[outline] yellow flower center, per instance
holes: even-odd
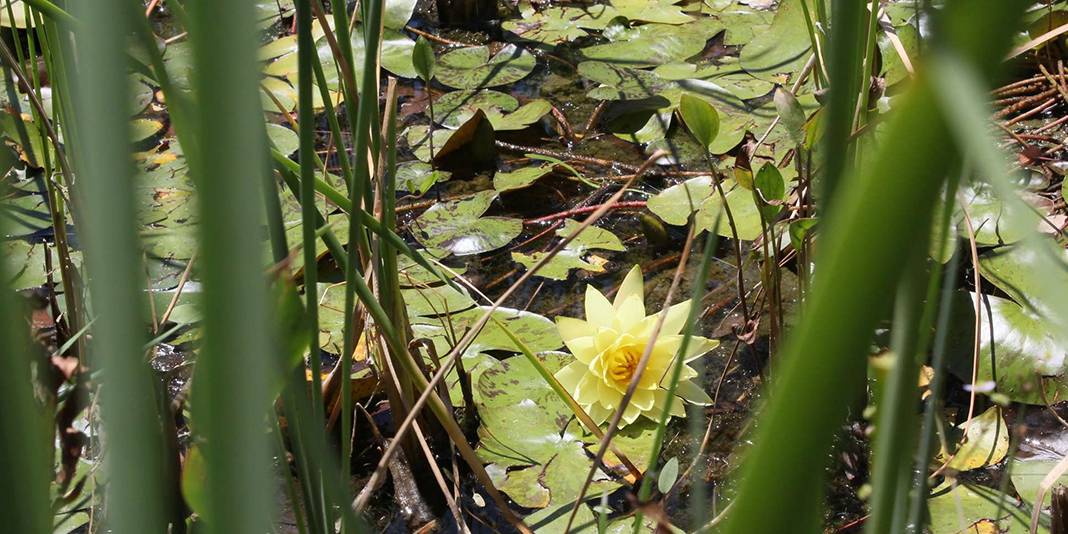
[[[628,383],[631,379],[638,365],[641,355],[636,346],[624,346],[612,351],[608,356],[607,362],[608,366],[608,374],[615,382],[623,384]]]

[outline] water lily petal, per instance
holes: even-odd
[[[614,310],[612,305],[603,294],[593,287],[588,285],[586,289],[585,298],[585,303],[586,321],[591,324],[596,326],[611,327],[613,322]]]
[[[566,342],[571,339],[588,336],[592,336],[595,332],[595,328],[590,325],[584,320],[568,317],[556,317],[556,325],[562,339]]]
[[[651,410],[654,407],[656,399],[655,392],[652,390],[644,390],[640,389],[636,390],[631,400],[631,404],[637,407],[643,412]]]
[[[632,401],[627,407],[625,411],[622,419],[623,423],[621,426],[625,426],[632,423],[642,414],[642,410],[637,407]]]
[[[560,383],[563,388],[570,393],[576,391],[577,386],[582,377],[587,373],[586,366],[579,362],[574,362],[562,368],[553,375]]]
[[[604,407],[599,404],[594,404],[586,407],[586,409],[592,420],[598,425],[604,423],[613,412],[613,410]]]
[[[691,381],[680,381],[676,390],[676,395],[691,403],[701,405],[710,405],[713,403],[711,397],[699,386]]]
[[[588,372],[584,372],[572,390],[574,399],[581,404],[593,404],[601,397],[598,393],[598,384],[602,381],[595,375]]]
[[[565,340],[565,344],[575,358],[579,361],[588,366],[591,362],[598,354],[598,352],[595,347],[595,341],[593,337],[581,337]]]
[[[667,317],[660,331],[660,335],[670,335],[679,334],[685,326],[690,310],[691,300],[687,300],[671,306],[667,313]]]
[[[613,410],[618,404],[622,397],[622,392],[615,390],[603,381],[599,381],[598,388],[599,401],[601,405],[610,410]]]
[[[671,404],[670,415],[678,417],[685,417],[685,410],[682,402],[679,398],[673,396],[670,400]],[[656,406],[661,410],[664,405],[669,401],[667,393],[665,390],[658,390],[653,393],[657,396]],[[659,413],[654,416],[659,418]]]
[[[643,321],[646,317],[644,304],[640,297],[631,295],[621,302],[617,296],[613,326],[620,332],[630,332],[637,326],[641,325]]]
[[[642,274],[638,265],[634,265],[625,277],[618,292],[615,297],[614,304],[617,310],[629,297],[636,296],[639,302],[644,303],[644,291]],[[644,304],[642,316],[644,316]]]
[[[685,358],[686,363],[692,361],[702,356],[709,351],[719,346],[719,341],[697,336],[692,336]]]

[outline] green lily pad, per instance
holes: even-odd
[[[882,56],[883,75],[888,87],[911,77],[900,55],[889,39],[884,33],[880,32],[877,42]],[[919,48],[920,38],[914,25],[905,24],[894,28],[897,35],[910,61],[915,61],[919,56]]]
[[[508,172],[499,172],[494,175],[493,180],[494,189],[500,192],[525,188],[529,186],[542,177],[552,172],[555,165],[551,163],[544,163],[539,165],[524,167]]]
[[[942,485],[932,490],[932,496],[928,500],[928,506],[931,519],[930,529],[933,534],[959,534],[967,532],[1027,532],[1030,523],[1029,511],[1019,508],[1012,497],[1001,493],[996,489],[983,486],[960,483],[953,485],[949,478]]]
[[[716,24],[708,24],[709,18],[701,21],[679,26],[667,24],[649,24],[638,27],[632,32],[628,32],[625,38],[608,43],[590,46],[582,49],[581,54],[587,59],[636,67],[659,65],[685,60],[702,52],[706,46],[706,41],[723,29]]]
[[[1013,401],[1030,404],[1045,404],[1040,388],[1044,388],[1046,400],[1068,396],[1068,386],[1063,379],[1068,370],[1068,348],[1057,341],[1052,332],[1051,324],[1036,314],[1007,299],[985,295],[983,299],[978,379],[980,383],[996,381],[997,392],[1007,395]],[[970,383],[972,372],[975,297],[973,293],[961,292],[954,297],[953,324],[949,335],[950,345],[950,369],[963,380]],[[985,303],[989,301],[989,312]]]
[[[412,16],[416,7],[417,0],[386,0],[384,3],[384,9],[382,19],[383,27],[395,30],[403,30],[405,26]]]
[[[1051,241],[1043,241],[1040,252],[1059,264],[1060,269],[1053,269],[1048,272],[1040,266],[1040,259],[1037,252],[1021,244],[997,248],[983,253],[979,259],[979,269],[984,278],[992,283],[1026,308],[1045,317],[1056,317],[1056,311],[1051,305],[1050,299],[1063,298],[1063,292],[1068,286],[1068,251],[1061,249]]]
[[[524,39],[552,45],[570,42],[588,35],[588,29],[599,30],[604,29],[611,20],[619,16],[618,12],[610,6],[602,5],[592,5],[580,7],[554,7],[530,14],[521,19],[512,19],[502,23],[502,28]]]
[[[534,56],[522,48],[510,44],[502,47],[495,52],[488,46],[480,46],[457,49],[442,55],[438,60],[436,68],[436,79],[445,85],[461,89],[473,89],[503,85],[513,83],[527,76],[534,69],[536,62]]]
[[[699,209],[705,199],[712,195],[714,191],[712,180],[710,176],[703,176],[690,179],[682,183],[674,185],[649,198],[647,202],[647,208],[666,223],[677,226],[687,225],[690,215]]]
[[[434,170],[430,164],[419,161],[411,161],[399,164],[396,173],[396,189],[400,191],[406,191],[418,196],[425,194],[434,184],[446,181],[450,178],[451,173],[441,170]]]
[[[595,226],[588,226],[568,244],[568,248],[579,249],[598,249],[614,251],[624,251],[625,247],[619,238],[609,230]],[[568,219],[563,226],[556,231],[556,235],[560,237],[565,237],[572,234],[581,226],[580,222],[572,219]]]
[[[1021,459],[1015,458],[1010,461],[1009,469],[1014,487],[1022,500],[1033,506],[1040,484],[1047,474],[1058,464],[1058,460],[1037,458]],[[1064,474],[1055,481],[1053,487],[1059,484],[1068,486],[1068,474]],[[1051,502],[1051,491],[1045,491],[1042,507],[1049,507]]]
[[[458,256],[478,254],[505,246],[522,232],[523,222],[518,219],[502,217],[482,217],[499,194],[493,190],[479,192],[466,199],[436,204],[413,221],[413,233],[421,244],[429,248],[444,249]]]
[[[572,415],[567,407],[557,396],[524,356],[517,356],[501,362],[483,372],[477,386],[479,394],[477,400],[482,425],[479,430],[481,441],[478,452],[482,459],[492,464],[488,469],[496,486],[506,493],[521,506],[537,508],[574,502],[591,464],[591,459],[580,436],[570,432]],[[617,488],[620,484],[601,472],[586,494],[592,496]],[[538,356],[550,373],[559,370],[570,357],[558,352]]]
[[[1008,428],[1003,418],[1000,407],[994,406],[965,423],[959,424],[958,428],[967,429],[964,441],[951,457],[943,450],[938,457],[939,461],[948,461],[948,467],[958,471],[965,471],[980,468],[999,463],[1005,458],[1009,448]]]
[[[402,289],[401,293],[406,305],[409,314],[421,316],[427,316],[451,314],[472,308],[476,303],[467,292],[455,289],[447,285]]]
[[[754,77],[768,79],[780,74],[793,74],[799,71],[807,60],[811,50],[811,43],[803,9],[801,4],[802,0],[784,0],[780,3],[770,27],[765,31],[758,33],[742,48],[740,56],[741,65]]]
[[[262,79],[260,88],[261,94],[261,101],[265,112],[274,113],[280,113],[279,104],[284,111],[290,112],[294,110],[297,104],[298,96],[296,89],[287,81],[279,78],[267,76]],[[321,107],[321,101],[319,107]]]
[[[616,251],[624,251],[625,247],[617,236],[603,228],[589,225],[541,268],[537,271],[536,276],[557,280],[563,280],[567,278],[571,270],[580,269],[596,273],[603,273],[607,259],[587,253],[593,249]],[[548,253],[540,252],[527,253],[512,252],[512,259],[529,270]],[[575,232],[582,223],[569,219],[556,232],[557,237],[565,237]]]
[[[434,109],[435,121],[442,125],[453,129],[457,128],[469,119],[476,109],[488,110],[495,109],[505,112],[515,111],[519,106],[518,100],[510,95],[499,91],[485,89],[476,91],[469,90],[453,91],[440,96],[434,102]]]
[[[268,123],[266,126],[268,137],[273,147],[277,149],[279,152],[288,156],[292,154],[298,150],[300,145],[299,138],[296,132],[282,125],[272,123]]]
[[[984,245],[1010,244],[1020,240],[1031,233],[1038,227],[1039,219],[1035,213],[1029,210],[1021,211],[1012,203],[1007,204],[997,197],[992,187],[985,183],[974,182],[967,184],[962,184],[960,194],[967,207],[972,220],[977,244]],[[957,226],[959,234],[967,240],[969,232],[966,222],[962,217]],[[1034,194],[1024,193],[1024,201],[1037,206],[1039,200]]]
[[[722,184],[729,209],[734,220],[738,239],[748,241],[756,240],[762,234],[760,211],[754,200],[752,191],[738,185],[731,179],[725,179]],[[699,230],[705,230],[712,229],[717,217],[722,209],[723,201],[718,193],[709,196],[703,203],[696,216],[695,222]],[[723,213],[719,218],[719,223],[715,230],[721,237],[734,237],[727,215]],[[767,200],[783,200],[780,198]]]
[[[615,8],[619,15],[633,21],[638,21],[667,24],[684,24],[694,21],[692,17],[684,13],[681,7],[675,4],[680,0],[612,0],[611,4]]]
[[[532,351],[541,352],[556,349],[563,345],[554,322],[538,314],[506,308],[499,308],[493,312],[492,317],[504,325]],[[413,330],[419,338],[425,338],[433,341],[440,355],[444,355],[454,344],[451,335],[461,336],[476,323],[489,308],[485,305],[474,308],[440,317],[421,316],[412,318]],[[519,352],[519,349],[497,323],[492,320],[485,325],[465,352],[465,356],[490,351],[504,351]]]
[[[476,111],[482,110],[495,131],[523,129],[536,122],[551,110],[552,105],[544,99],[535,99],[520,107],[514,97],[492,90],[480,91],[455,91],[442,96],[435,104],[435,119],[445,127],[455,129],[461,126],[474,116]],[[439,107],[444,109],[439,117]]]
[[[431,143],[433,146],[434,155],[436,155],[456,131],[444,128],[437,128],[433,130],[432,136],[427,134],[431,131],[426,125],[416,125],[408,128],[405,132],[404,137],[409,148],[417,159],[423,162],[428,162],[432,159],[431,148]]]
[[[607,260],[598,256],[592,255],[585,259],[586,252],[582,250],[570,249],[566,248],[560,251],[535,273],[535,276],[556,280],[565,280],[572,270],[580,269],[596,273],[605,273],[604,265]],[[513,260],[527,269],[531,268],[546,256],[547,252],[535,252],[531,253],[513,252],[511,256]]]
[[[164,125],[162,121],[156,119],[142,118],[138,118],[131,121],[131,140],[135,143],[139,143],[147,140],[161,133],[164,129]]]
[[[524,518],[524,522],[533,530],[539,534],[592,533],[597,532],[597,519],[587,505],[579,505],[569,531],[567,528],[573,506],[570,502],[544,508],[535,512]],[[627,530],[618,533],[631,532],[632,520],[626,522]],[[610,527],[607,533],[614,534]]]
[[[398,259],[399,280],[402,287],[439,283],[439,278],[407,256],[399,254]],[[458,266],[447,269],[438,268],[447,278],[454,278],[454,273],[461,275],[466,272],[466,267],[462,266]],[[433,263],[433,259],[427,251],[423,250],[416,250],[419,254]]]
[[[7,286],[16,289],[22,289],[44,285],[48,281],[45,259],[46,254],[52,254],[53,279],[58,282],[61,278],[58,262],[58,254],[54,251],[49,251],[44,243],[30,243],[24,240],[12,239],[0,241],[0,251],[2,251],[2,260],[5,265],[4,272],[9,278],[5,281]],[[71,258],[77,268],[81,263],[81,253],[77,251],[71,251]]]

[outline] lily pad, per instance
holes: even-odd
[[[951,457],[944,449],[939,455],[939,461],[948,461],[948,467],[958,471],[966,471],[1000,463],[1005,457],[1008,451],[1009,445],[1008,429],[1003,418],[1000,407],[995,406],[966,422],[960,424],[959,428],[967,430],[963,442]]]
[[[504,308],[499,308],[493,312],[492,318],[504,325],[531,350],[537,352],[547,351],[559,348],[563,343],[553,322],[543,316],[530,312]],[[432,340],[442,356],[454,345],[451,336],[456,335],[461,336],[476,323],[489,308],[483,305],[460,312],[438,317],[412,317],[413,329],[418,337]],[[465,352],[468,355],[490,351],[504,351],[519,352],[519,349],[495,321],[490,321],[485,325]]]
[[[480,91],[455,91],[442,96],[435,104],[435,120],[447,128],[458,128],[474,116],[476,111],[482,110],[493,127],[495,131],[523,129],[536,122],[551,110],[551,104],[543,99],[535,99],[519,107],[518,102],[514,97],[492,90]],[[439,109],[443,109],[443,113],[439,116]]]
[[[641,26],[628,33],[625,38],[608,43],[590,46],[581,50],[582,55],[588,59],[636,67],[659,65],[685,60],[702,52],[706,46],[706,41],[723,29],[719,25],[706,23],[712,19],[678,26],[667,24],[649,24]]]
[[[1049,323],[1036,314],[1007,299],[984,295],[982,306],[980,356],[977,376],[980,383],[996,382],[997,392],[1007,395],[1013,401],[1030,404],[1045,404],[1040,387],[1044,389],[1046,399],[1063,398],[1068,395],[1068,386],[1063,379],[1068,370],[1068,348],[1058,342],[1052,333]],[[953,310],[953,325],[949,334],[950,346],[950,369],[963,380],[970,382],[972,374],[972,357],[975,317],[975,297],[973,293],[961,292],[956,295]]]
[[[446,250],[458,256],[478,254],[505,246],[522,232],[523,222],[518,219],[502,217],[482,217],[499,194],[493,190],[479,192],[466,199],[436,204],[421,215],[413,223],[413,234],[425,247]]]
[[[512,19],[502,23],[502,28],[513,33],[521,38],[552,45],[570,42],[588,35],[588,29],[598,30],[604,29],[611,20],[619,16],[618,12],[610,6],[602,5],[592,5],[579,7],[554,7],[530,14],[522,19]]]
[[[502,47],[494,52],[489,46],[479,46],[456,49],[440,56],[436,68],[436,78],[445,85],[462,89],[473,89],[503,85],[516,82],[530,74],[536,65],[534,56],[522,48],[510,44]]]
[[[517,356],[501,362],[483,373],[478,383],[478,408],[481,419],[479,455],[495,469],[488,469],[496,486],[506,493],[521,506],[537,508],[570,503],[576,498],[591,464],[591,458],[572,420],[572,414],[524,356]],[[621,484],[602,473],[596,478],[586,495],[593,496],[616,488]],[[570,357],[559,352],[538,356],[550,373],[558,371]]]
[[[416,125],[408,128],[404,135],[407,145],[417,159],[423,162],[430,162],[432,158],[431,149],[431,144],[433,145],[434,154],[435,156],[454,134],[456,130],[441,128],[433,130],[431,143],[431,135],[427,135],[430,131],[426,125]]]
[[[508,172],[499,172],[494,175],[493,180],[494,189],[500,192],[525,188],[529,186],[542,177],[552,172],[555,165],[551,163],[544,163],[539,165],[524,167]]]
[[[677,5],[679,0],[612,0],[611,4],[615,8],[619,15],[633,21],[638,21],[667,24],[683,24],[693,22],[693,18],[683,12],[682,8]]]
[[[679,226],[686,224],[690,215],[696,211],[695,223],[701,231],[711,229],[722,207],[722,199],[715,190],[710,177],[705,176],[690,179],[683,183],[668,188],[648,200],[648,208],[666,223]],[[754,201],[752,191],[737,185],[733,179],[724,179],[721,185],[736,226],[739,240],[753,240],[761,235],[760,211]],[[734,237],[727,218],[724,213],[716,230],[718,234],[725,237]],[[783,200],[781,198],[766,200]]]
[[[383,27],[395,30],[403,30],[405,26],[412,16],[416,7],[417,0],[386,0],[382,17]]]
[[[811,50],[811,42],[801,2],[806,0],[784,0],[780,3],[770,27],[765,31],[759,33],[741,49],[740,59],[742,66],[754,77],[768,79],[780,74],[792,74],[798,72],[807,60]]]
[[[455,289],[447,285],[402,289],[401,293],[406,305],[409,314],[420,316],[428,316],[452,314],[472,308],[476,303],[467,292]]]
[[[567,278],[571,270],[579,269],[602,274],[607,260],[597,255],[588,254],[589,250],[596,249],[615,251],[624,251],[625,247],[616,235],[603,228],[589,225],[541,268],[537,271],[536,276],[557,280],[563,280]],[[527,253],[513,252],[512,259],[529,270],[548,253],[541,252]],[[560,237],[565,237],[575,232],[582,223],[569,219],[555,234]]]
[[[680,184],[674,185],[649,198],[647,205],[648,209],[666,223],[677,226],[685,225],[689,218],[714,191],[712,179],[709,175],[690,179]]]
[[[448,180],[450,176],[449,172],[441,170],[434,170],[430,164],[419,161],[412,161],[399,164],[396,173],[396,190],[406,191],[418,196],[425,194],[434,184]]]
[[[156,119],[142,118],[138,118],[131,121],[131,140],[135,143],[139,143],[147,140],[161,133],[164,129],[164,125],[162,121]]]
[[[1068,253],[1050,241],[1044,241],[1038,251],[1021,244],[997,248],[983,253],[979,259],[979,269],[984,278],[992,283],[1026,308],[1045,317],[1055,317],[1056,313],[1049,299],[1063,297],[1059,293],[1068,288]],[[1039,253],[1059,264],[1060,269],[1052,269],[1048,272],[1040,266]]]
[[[1016,208],[1017,204],[1011,203],[1007,204],[996,196],[992,187],[985,183],[974,182],[961,185],[961,197],[966,204],[970,214],[977,244],[984,245],[1010,244],[1020,240],[1034,231],[1040,222],[1037,215],[1029,210],[1021,211]],[[957,226],[959,234],[966,239],[968,238],[968,227],[962,217]],[[1024,200],[1034,205],[1039,205],[1034,194],[1024,193]]]
[[[560,251],[535,273],[535,276],[556,280],[565,280],[572,270],[580,269],[596,273],[605,273],[604,264],[608,261],[594,254],[584,260],[585,251],[566,248]],[[529,270],[546,256],[547,252],[536,252],[530,253],[512,252],[512,260]]]
[[[1059,462],[1051,459],[1019,459],[1015,458],[1010,461],[1009,468],[1013,485],[1020,497],[1029,504],[1033,505],[1041,482],[1045,477]],[[1051,491],[1045,491],[1042,507],[1050,507],[1051,499]],[[1068,485],[1068,474],[1064,474],[1056,480],[1052,487],[1059,484]]]
[[[300,145],[299,138],[296,132],[282,125],[272,123],[268,123],[266,126],[268,137],[271,143],[279,152],[288,156],[292,154],[298,150]]]
[[[932,490],[932,497],[928,499],[928,506],[931,519],[930,527],[932,534],[959,534],[967,532],[1027,532],[1029,525],[1029,512],[1017,507],[1014,499],[990,487],[960,483],[954,484],[948,478],[942,485]]]

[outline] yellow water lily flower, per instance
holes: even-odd
[[[576,360],[557,372],[554,376],[599,425],[608,419],[618,407],[655,328],[660,313],[646,316],[642,275],[636,264],[626,276],[613,303],[592,286],[587,286],[585,297],[585,320],[559,316],[556,320],[562,339]],[[687,301],[671,306],[658,336],[654,340],[649,362],[624,413],[621,424],[628,425],[643,416],[656,421],[669,401],[666,389],[670,380],[672,364],[684,337],[680,333],[688,316],[691,303]],[[690,380],[699,374],[685,363],[675,397],[671,399],[671,416],[685,416],[682,401],[706,405],[711,403],[710,396]],[[683,360],[688,363],[719,345],[717,341],[693,335]]]

